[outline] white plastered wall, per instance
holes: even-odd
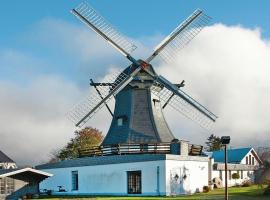
[[[40,185],[40,190],[44,189],[58,191],[58,186],[62,186],[67,192],[60,194],[73,194],[106,195],[127,195],[127,171],[132,171],[141,170],[142,178],[142,195],[165,195],[165,160],[161,161],[153,161],[143,162],[125,163],[113,164],[90,166],[76,167],[68,168],[46,169],[42,170],[54,174],[54,176],[43,181]],[[73,171],[78,171],[79,187],[79,191],[72,191],[71,188],[72,188],[71,173]],[[157,172],[157,167],[159,167],[159,181],[157,181],[158,177]]]
[[[243,184],[244,181],[254,181],[254,171],[243,171],[243,176],[241,179],[241,171],[231,171],[231,175],[238,172],[240,176],[240,178],[235,180],[236,179],[229,178],[229,174],[230,174],[228,170],[228,186],[232,186],[239,185]],[[220,178],[220,171],[216,170],[213,170],[212,172],[212,176],[213,178],[218,177]],[[222,175],[222,177],[223,187],[225,184],[225,171],[221,171]]]
[[[206,161],[183,161],[171,160],[167,160],[166,163],[166,187],[167,195],[190,194],[196,192],[202,192],[203,188],[203,186],[208,186],[208,162]]]

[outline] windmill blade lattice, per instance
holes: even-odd
[[[168,36],[154,49],[154,53],[145,61],[149,63],[157,56],[161,56],[160,57],[167,62],[169,62],[174,58],[178,51],[179,51],[193,39],[209,22],[211,18],[202,12],[201,10],[197,9],[198,10],[194,11],[192,15],[191,15],[183,22],[177,27],[174,29],[172,33]]]
[[[83,126],[95,113],[99,110],[117,93],[116,89],[120,86],[124,84],[129,78],[130,77],[121,71],[119,71],[107,76],[103,81],[104,83],[97,86],[99,91],[101,91],[99,95],[94,89],[90,91],[89,95],[83,100],[73,107],[67,114],[68,119],[69,119],[79,127]],[[109,88],[107,83],[111,83]]]
[[[137,48],[135,45],[128,41],[129,40],[118,31],[108,22],[93,8],[87,3],[85,2],[80,3],[74,10],[73,8],[71,12],[83,22],[87,25],[108,42],[115,48],[119,51],[126,56]]]
[[[218,117],[208,110],[198,102],[191,97],[180,89],[178,89],[178,92],[182,94],[187,99],[195,105],[191,105],[189,102],[177,95],[173,92],[160,83],[156,83],[152,88],[152,93],[157,96],[161,100],[163,104],[166,103],[179,112],[188,118],[199,124],[202,127],[209,130],[210,129],[217,118]],[[208,116],[201,112],[200,110],[203,110]],[[198,108],[200,108],[200,109],[199,111]]]

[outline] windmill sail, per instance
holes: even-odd
[[[177,27],[173,30],[173,32],[169,35],[158,45],[156,47],[153,52],[151,56],[146,59],[146,62],[150,62],[157,56],[159,56],[166,61],[170,61],[175,55],[175,54],[191,41],[203,28],[206,24],[207,25],[211,18],[203,13],[201,10],[197,9],[188,18]]]
[[[77,6],[76,8],[71,10],[71,12],[83,22],[96,32],[99,35],[125,56],[128,57],[129,54],[137,48],[135,45],[128,41],[129,40],[109,24],[98,12],[87,3],[83,2]]]
[[[100,84],[98,87],[99,93],[94,92],[94,91],[89,94],[85,99],[76,105],[74,107],[69,113],[68,111],[68,118],[75,123],[76,126],[80,127],[84,125],[95,113],[105,105],[107,104],[109,100],[119,92],[127,85],[131,82],[133,78],[140,70],[140,68],[136,68],[130,75],[128,75],[122,72],[117,72],[107,77],[104,81],[104,85]],[[109,88],[103,86],[107,86],[107,83],[111,83]]]
[[[67,114],[68,118],[78,126],[80,127],[86,123],[88,119],[90,119],[96,111],[100,109],[111,99],[112,95],[108,96],[110,93],[110,88],[114,87],[115,88],[120,84],[127,79],[127,75],[123,73],[118,71],[106,77],[105,78],[104,82],[108,82],[111,83],[111,87],[105,86],[101,85],[97,87],[99,91],[99,93],[98,94],[95,90],[91,90],[88,96],[80,102],[73,107]],[[103,100],[104,103],[99,103]]]
[[[168,80],[161,76],[160,76],[155,80],[157,81],[152,91],[155,95],[159,97],[163,103],[167,103],[176,110],[183,114],[183,115],[196,122],[203,127],[207,129],[211,128],[211,124],[216,121],[217,117],[216,115],[215,115],[194,99],[177,87],[169,82]]]

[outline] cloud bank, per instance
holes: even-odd
[[[54,68],[50,64],[42,62],[43,56],[25,54],[14,49],[0,49],[0,67],[7,76],[2,75],[0,82],[0,117],[1,135],[0,148],[20,164],[35,164],[47,160],[50,152],[64,145],[73,134],[74,128],[73,124],[66,120],[65,113],[80,99],[86,96],[89,76],[102,78],[112,67],[124,68],[127,64],[126,60],[95,36],[87,29],[57,20],[49,19],[38,24],[32,32],[32,36],[27,38],[27,42],[38,45],[39,48],[49,49],[59,55],[59,70],[44,74],[39,68]],[[212,133],[219,135],[232,135],[232,146],[259,146],[268,145],[270,139],[269,132],[270,116],[269,112],[270,88],[269,71],[270,61],[270,46],[268,41],[261,38],[259,29],[249,29],[239,26],[228,26],[221,24],[216,24],[205,29],[185,48],[180,52],[174,62],[168,65],[159,63],[156,68],[158,72],[173,82],[180,82],[184,79],[186,83],[184,90],[220,117],[219,118]],[[172,130],[178,138],[189,140],[193,143],[203,144],[206,138],[210,134],[185,118],[175,111],[167,107],[165,111],[165,115]],[[86,124],[94,126],[106,133],[110,123],[111,117],[104,108]],[[30,71],[30,75],[25,76],[19,81],[14,81],[19,75],[9,80],[11,72],[8,66],[14,66],[18,74]],[[143,47],[144,41],[136,40],[140,43],[137,55],[142,55],[149,51],[149,47]],[[81,83],[80,76],[85,77],[85,87]],[[155,36],[149,36],[149,38],[160,38]],[[72,75],[68,74],[67,70],[71,71]],[[67,61],[72,61],[69,66]]]
[[[270,138],[269,132],[270,114],[270,108],[269,104],[270,94],[270,82],[269,78],[270,70],[270,48],[269,41],[262,40],[259,29],[252,30],[237,26],[229,27],[221,24],[217,24],[207,28],[179,54],[176,60],[172,65],[159,67],[159,72],[166,75],[171,80],[178,81],[182,79],[186,80],[186,85],[185,90],[192,95],[220,117],[219,118],[213,131],[216,135],[232,135],[232,146],[242,145],[249,146],[253,145],[257,146],[268,145]],[[192,135],[187,133],[188,139],[192,140],[198,136],[201,140],[200,134],[193,133]],[[172,127],[177,128],[176,122]],[[173,119],[168,121],[174,123]]]

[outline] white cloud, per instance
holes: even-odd
[[[81,95],[80,89],[66,81],[56,77],[39,77],[28,84],[23,86],[5,81],[0,81],[0,107],[1,113],[0,117],[1,135],[1,150],[7,153],[20,164],[28,164],[33,162],[37,163],[43,160],[46,160],[51,150],[65,144],[72,135],[73,128],[65,118],[65,113],[74,98],[73,96]]]
[[[167,66],[161,66],[158,71],[162,74],[164,74],[171,80],[177,81],[186,80],[186,85],[185,90],[205,105],[219,116],[214,132],[216,135],[232,135],[232,145],[242,145],[246,146],[253,145],[259,146],[266,145],[270,138],[269,134],[270,130],[269,126],[270,122],[270,108],[269,104],[270,94],[270,82],[269,78],[270,70],[270,48],[269,43],[261,38],[259,29],[252,30],[237,26],[229,27],[221,24],[217,24],[203,30],[201,34],[180,53],[174,64]],[[189,134],[188,139],[192,140],[196,138],[202,139],[202,134],[195,132],[191,130],[192,134]],[[168,116],[168,120],[178,128],[172,117]]]
[[[106,42],[95,33],[89,28],[84,24],[79,21],[75,24],[69,23],[60,19],[49,18],[45,18],[36,25],[33,28],[29,33],[25,34],[25,40],[36,43],[37,44],[42,45],[44,49],[48,49],[56,54],[60,54],[62,56],[58,59],[63,59],[64,56],[68,59],[75,60],[73,67],[79,69],[80,76],[88,76],[94,73],[100,75],[106,72],[108,68],[112,65],[119,64],[127,66],[129,62],[125,59],[122,59],[123,56]]]

